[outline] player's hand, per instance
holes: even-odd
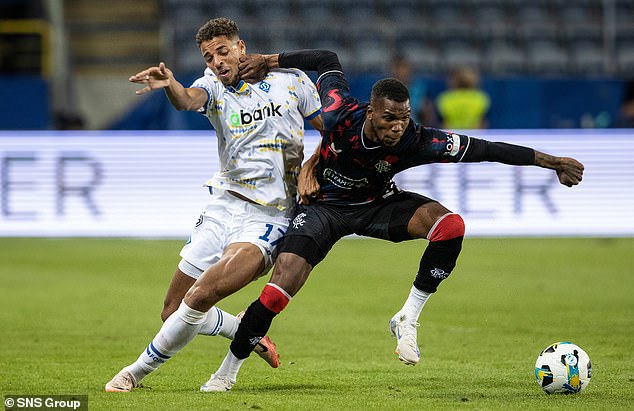
[[[580,183],[582,179],[584,168],[583,164],[573,158],[563,157],[559,159],[560,163],[556,169],[556,172],[560,183],[566,186],[571,187]]]
[[[240,61],[238,65],[239,75],[241,79],[249,83],[255,83],[264,79],[269,70],[266,63],[266,57],[262,54],[247,54],[240,57]]]
[[[318,197],[320,190],[320,186],[314,173],[310,172],[304,172],[305,168],[302,168],[298,177],[298,191],[300,198],[300,204],[309,204]]]
[[[303,189],[298,187],[299,194],[300,198],[300,204],[306,205],[310,204],[318,197],[320,190],[320,186],[315,178],[312,183],[305,185]]]
[[[146,93],[154,89],[165,88],[170,85],[170,79],[173,78],[173,73],[167,68],[163,62],[161,62],[158,67],[151,67],[145,70],[139,72],[129,78],[129,81],[133,83],[145,85],[142,89],[137,90],[135,94],[140,95]]]

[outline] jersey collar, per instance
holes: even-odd
[[[227,86],[227,90],[236,94],[248,94],[249,90],[248,85],[244,80],[240,80],[237,86],[235,87],[231,86]]]
[[[364,122],[361,129],[361,140],[362,144],[365,149],[377,149],[383,146],[379,143],[378,145],[370,145],[366,143],[364,130],[365,128],[366,123],[364,120]],[[378,144],[371,141],[368,141],[368,143],[374,144]]]

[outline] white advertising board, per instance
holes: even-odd
[[[137,132],[8,132],[0,132],[0,236],[94,236],[186,238],[206,202],[208,191],[202,184],[218,169],[214,132]],[[479,130],[466,133],[495,141],[502,141],[529,146],[551,154],[575,157],[586,166],[583,182],[572,189],[559,185],[553,171],[532,167],[514,167],[490,163],[420,165],[397,175],[396,180],[401,187],[438,200],[465,219],[469,236],[634,236],[634,130]],[[306,138],[306,154],[311,154],[319,138],[315,132],[308,132]]]

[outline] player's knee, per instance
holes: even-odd
[[[450,240],[456,238],[463,237],[465,233],[465,225],[464,221],[460,215],[455,213],[448,213],[439,218],[429,232],[427,237],[429,241],[433,242]]]
[[[201,311],[206,311],[223,298],[218,294],[214,288],[201,284],[194,284],[187,292],[183,300],[188,306]]]

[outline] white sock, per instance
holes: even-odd
[[[229,350],[226,356],[221,365],[215,373],[217,375],[228,376],[231,380],[236,381],[238,372],[245,359],[239,359],[233,355],[233,353]]]
[[[403,307],[399,312],[404,315],[409,321],[413,322],[417,322],[424,305],[427,301],[431,294],[420,290],[413,286],[412,287],[408,297]]]
[[[201,312],[190,308],[182,301],[180,307],[166,320],[158,333],[135,362],[127,367],[126,370],[131,373],[137,383],[147,375],[155,370],[190,342],[198,333],[207,316],[207,312]]]
[[[200,334],[214,336],[221,335],[232,340],[234,337],[240,322],[235,316],[216,307],[212,307],[209,311],[206,319],[198,333]]]

